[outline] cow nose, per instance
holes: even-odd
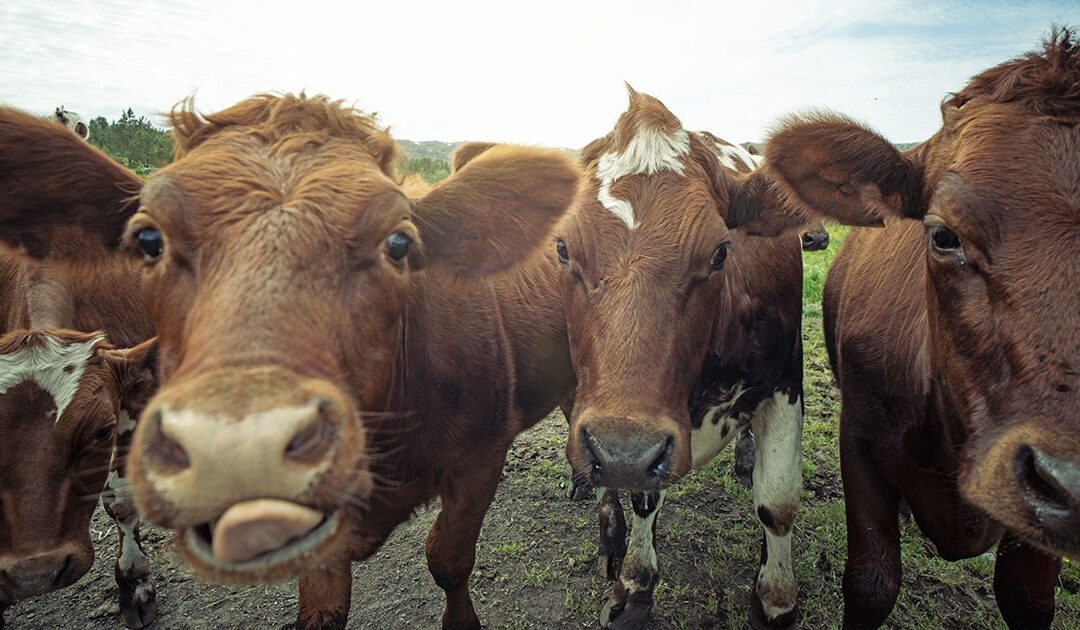
[[[804,232],[802,235],[802,245],[804,250],[809,251],[817,251],[827,249],[829,242],[829,234],[826,232]]]
[[[172,407],[168,402],[151,404],[140,422],[132,459],[139,471],[163,498],[179,507],[223,505],[252,498],[269,497],[292,499],[308,491],[328,470],[338,446],[347,415],[346,407],[331,396],[314,395],[305,403],[236,415]]]
[[[658,488],[668,479],[672,471],[672,459],[676,438],[674,432],[662,430],[657,432],[639,431],[625,432],[605,431],[597,427],[581,426],[580,440],[585,458],[591,467],[589,474],[593,486],[639,490],[650,490]]]
[[[0,567],[0,580],[4,581],[12,592],[18,597],[25,597],[46,592],[58,587],[57,580],[72,562],[72,555],[64,552],[50,552],[22,559],[7,567]]]
[[[1022,499],[1033,509],[1035,517],[1041,526],[1073,537],[1080,528],[1080,462],[1064,460],[1052,457],[1041,450],[1031,446],[1023,446],[1018,451],[1015,461],[1015,468],[1023,488]]]

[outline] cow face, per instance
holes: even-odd
[[[959,418],[967,432],[958,484],[964,496],[1003,524],[1056,554],[1080,554],[1080,420],[1075,413],[1080,400],[1080,252],[1080,101],[1074,88],[1080,80],[1080,49],[1066,33],[1057,35],[1042,55],[1032,54],[984,72],[943,105],[943,127],[928,142],[902,155],[872,132],[837,118],[792,122],[772,139],[767,155],[794,202],[872,207],[882,215],[904,215],[924,222],[929,359],[947,417]]]
[[[162,389],[149,406],[133,440],[129,472],[137,503],[147,519],[178,530],[181,550],[203,574],[235,581],[277,579],[346,552],[348,519],[361,517],[371,485],[366,421],[385,417],[404,374],[397,364],[408,301],[414,299],[415,273],[425,265],[442,265],[442,278],[498,273],[530,256],[575,194],[578,173],[571,160],[556,151],[499,146],[483,153],[419,200],[407,200],[392,173],[396,145],[369,117],[321,97],[263,96],[205,118],[181,108],[172,114],[181,159],[156,174],[138,197],[137,207],[127,202],[142,183],[112,161],[51,124],[34,126],[17,112],[0,108],[0,184],[12,192],[0,208],[1,239],[35,257],[49,257],[61,236],[93,241],[142,260],[142,292],[160,336]],[[52,162],[59,151],[72,173],[31,169]]]
[[[731,259],[740,254],[733,246],[736,230],[754,227],[755,233],[779,234],[789,225],[763,179],[727,167],[712,136],[687,132],[659,100],[630,91],[630,107],[620,118],[613,132],[587,146],[581,155],[587,171],[572,211],[559,226],[552,256],[563,267],[562,286],[571,351],[578,382],[567,452],[575,473],[588,477],[593,485],[643,490],[665,487],[689,470],[691,459],[688,400],[725,311],[724,289]]]
[[[44,333],[12,332],[0,338],[0,435],[5,436],[0,443],[0,604],[62,588],[74,582],[88,570],[94,558],[89,532],[90,519],[108,475],[118,424],[128,427],[152,394],[154,353],[152,342],[130,350],[112,350],[101,335],[52,330]]]

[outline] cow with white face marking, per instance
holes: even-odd
[[[124,352],[109,349],[102,334],[24,332],[50,330],[104,331],[115,346],[132,349],[155,334],[138,289],[138,264],[107,253],[74,223],[25,248],[32,254],[50,259],[35,260],[4,250],[0,258],[0,333],[19,330],[5,338],[13,345],[0,359],[0,390],[20,401],[30,396],[37,405],[53,406],[43,412],[31,404],[4,403],[0,422],[0,532],[0,610],[18,599],[68,585],[88,568],[93,556],[88,537],[89,520],[98,494],[117,527],[121,544],[115,567],[122,619],[129,627],[141,628],[156,618],[156,594],[139,540],[139,520],[126,479],[124,459],[139,410],[151,392],[152,353],[141,345],[144,365],[131,375],[122,371]],[[122,198],[138,190],[142,180],[51,121],[0,107],[0,233],[13,231],[3,221],[15,212],[48,213],[63,205],[80,205],[106,217],[124,204],[111,197],[83,194],[71,181],[96,182]],[[77,502],[61,492],[17,481],[36,476],[80,488]],[[55,413],[56,427],[64,430],[54,434],[41,430],[41,413]],[[88,397],[89,407],[77,405],[85,388],[98,388]],[[64,569],[43,566],[56,557],[70,562]],[[38,382],[46,393],[25,393],[31,381]],[[108,429],[108,449],[94,435]],[[51,530],[39,523],[48,522],[63,528]],[[47,393],[56,391],[57,398],[49,403]],[[66,383],[57,390],[51,383]]]
[[[76,113],[66,109],[62,106],[56,108],[51,119],[65,126],[84,140],[89,140],[89,128],[80,115]]]
[[[790,538],[801,486],[800,441],[802,424],[801,255],[792,220],[772,193],[769,181],[742,151],[707,134],[686,132],[677,118],[656,99],[630,90],[630,105],[611,133],[586,146],[581,157],[586,174],[571,213],[558,225],[555,254],[563,266],[561,285],[577,385],[567,451],[577,482],[605,488],[600,515],[600,570],[618,581],[600,619],[605,628],[639,628],[645,626],[658,576],[654,539],[655,521],[667,488],[694,467],[706,464],[736,436],[752,427],[756,441],[753,491],[755,512],[765,528],[765,547],[754,593],[755,620],[778,628],[794,622],[797,589],[791,563]],[[630,491],[634,514],[629,546],[616,488]]]
[[[150,341],[128,350],[114,350],[102,334],[58,330],[45,332],[15,331],[0,338],[0,456],[0,613],[15,601],[68,586],[90,569],[94,554],[88,528],[97,497],[106,486],[104,503],[121,531],[121,551],[116,570],[122,601],[128,589],[124,619],[130,627],[141,627],[153,619],[145,607],[132,611],[131,600],[154,604],[153,585],[145,577],[149,569],[137,541],[138,520],[130,501],[121,497],[116,470],[111,470],[116,431],[132,424],[153,392],[154,342]]]

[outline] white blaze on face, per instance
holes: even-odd
[[[598,159],[596,177],[600,184],[597,198],[604,207],[615,215],[633,230],[637,225],[633,208],[629,202],[615,197],[610,192],[611,184],[623,177],[636,174],[650,175],[664,171],[672,171],[681,175],[683,171],[682,157],[689,153],[689,134],[681,129],[669,134],[659,129],[639,124],[637,132],[623,152],[608,152]]]
[[[15,352],[0,356],[0,394],[6,393],[8,389],[25,381],[33,381],[53,397],[56,408],[56,422],[58,423],[77,392],[88,361],[93,354],[95,345],[103,341],[105,336],[99,335],[85,342],[66,345],[48,335],[42,337],[43,343]]]

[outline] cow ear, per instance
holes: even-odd
[[[131,418],[138,418],[158,388],[158,345],[156,336],[132,348],[118,350],[114,349],[106,350],[106,359],[113,368],[119,385],[121,408],[128,412]]]
[[[452,165],[452,173],[461,170],[467,163],[494,146],[496,146],[496,143],[486,142],[468,142],[461,145],[454,150],[451,157]]]
[[[136,199],[143,180],[62,126],[10,108],[0,107],[0,243],[37,258],[85,255],[103,247],[114,248],[119,244],[128,218],[136,209]]]
[[[923,189],[923,152],[918,148],[903,154],[880,135],[849,119],[832,114],[788,118],[767,144],[765,167],[784,206],[796,212],[830,218],[847,225],[877,225],[890,216],[921,218],[926,211]]]
[[[760,169],[750,174],[734,179],[728,179],[727,210],[724,219],[728,229],[738,229],[752,236],[776,236],[788,230],[816,221],[815,215],[803,209],[782,204],[768,177]]]
[[[526,259],[546,238],[550,231],[569,206],[577,191],[579,171],[571,158],[558,150],[502,145],[495,145],[476,156],[422,198],[413,201],[413,219],[419,230],[427,265],[447,265],[458,272],[493,274]]]

